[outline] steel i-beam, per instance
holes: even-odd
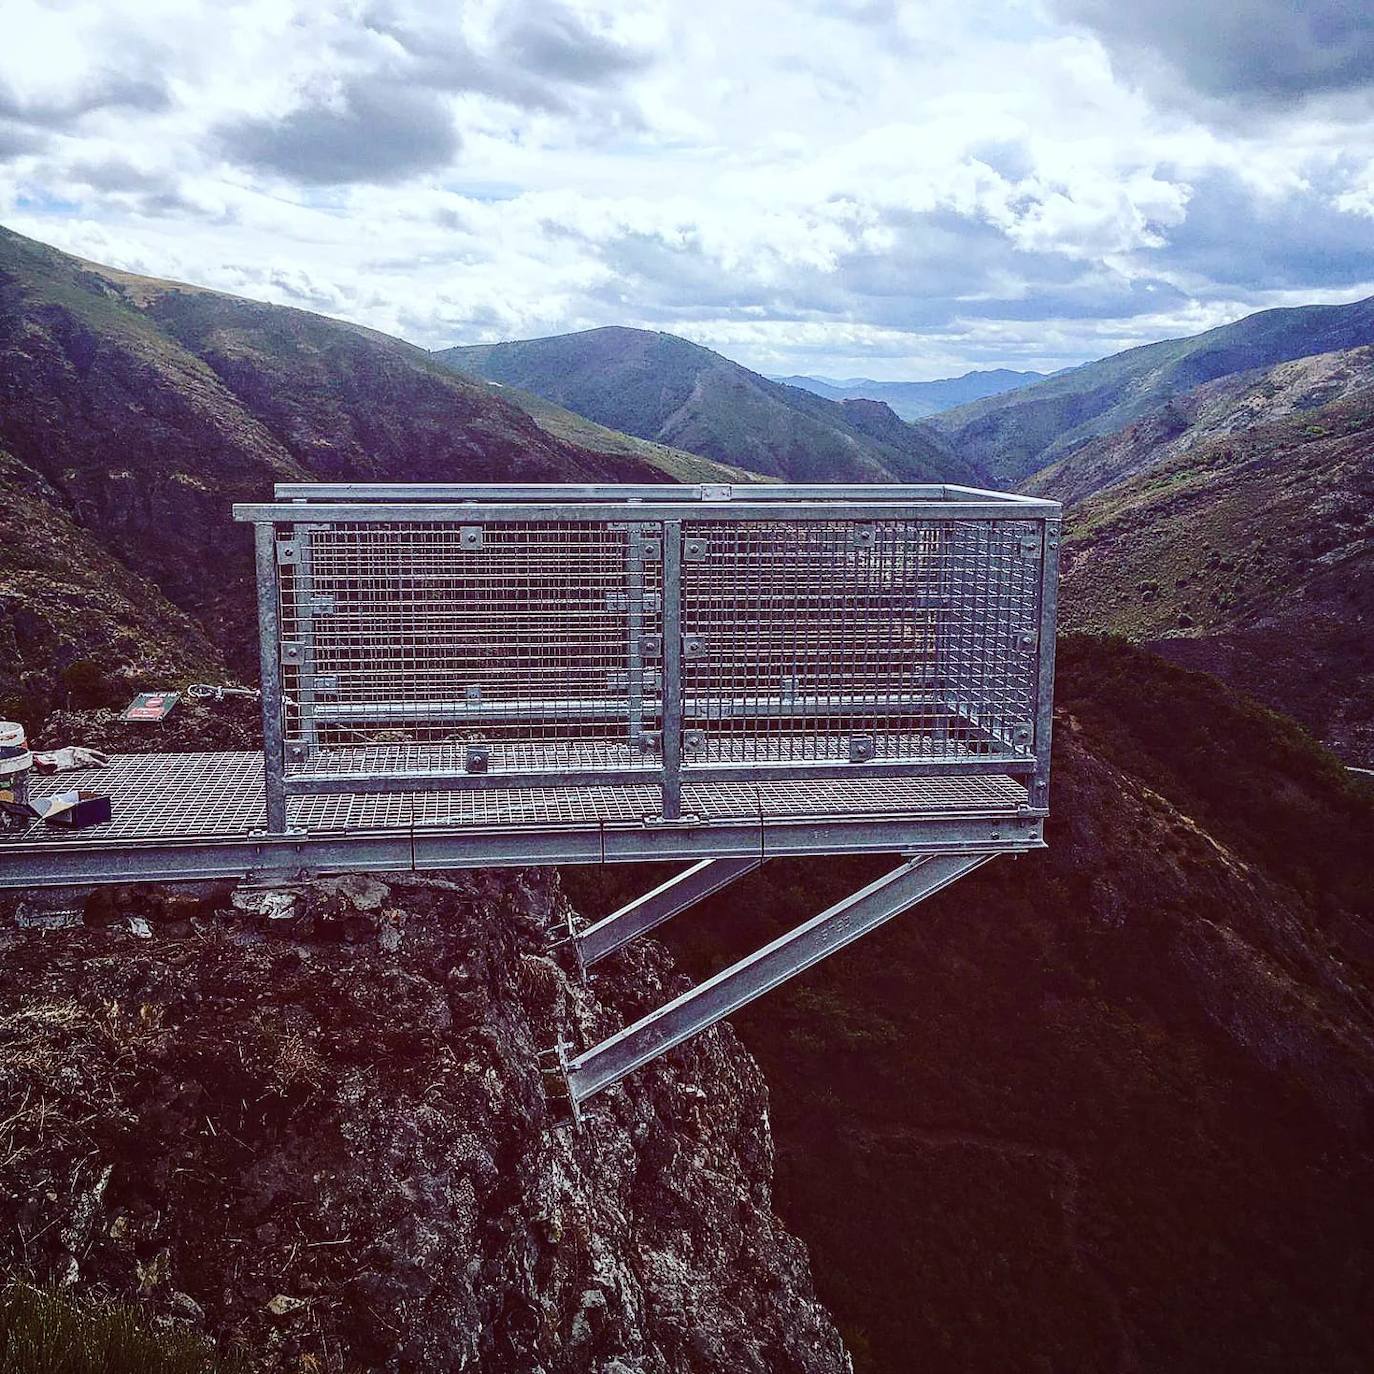
[[[912,858],[893,871],[611,1037],[565,1062],[568,1091],[574,1110],[592,1096],[813,965],[975,869],[995,855],[982,853]]]
[[[705,859],[695,864],[574,936],[580,962],[585,968],[612,954],[640,935],[649,931],[760,866],[760,857]]]

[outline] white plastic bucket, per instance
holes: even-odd
[[[26,804],[28,799],[28,786],[33,760],[22,724],[4,721],[0,723],[0,802],[9,802],[21,805]]]

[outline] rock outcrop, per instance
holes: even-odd
[[[546,926],[565,900],[551,871],[381,881],[366,876],[312,883],[294,895],[223,887],[193,897],[152,890],[107,893],[77,927],[8,929],[0,978],[0,1065],[7,1120],[0,1124],[0,1230],[6,1266],[97,1293],[139,1297],[152,1311],[243,1346],[259,1369],[602,1371],[830,1372],[851,1367],[838,1334],[813,1293],[806,1254],[771,1211],[773,1152],[761,1073],[727,1028],[709,1033],[596,1100],[579,1131],[561,1119],[541,1071],[539,1052],[562,1036],[600,1036],[671,991],[677,976],[660,948],[643,942],[585,988],[549,955]]]

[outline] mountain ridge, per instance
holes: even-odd
[[[6,552],[0,589],[0,639],[15,643],[15,653],[0,665],[0,698],[9,714],[31,721],[65,699],[64,676],[75,670],[93,694],[103,678],[110,700],[125,692],[155,637],[139,607],[168,604],[190,620],[163,619],[185,632],[180,648],[161,639],[147,666],[170,672],[240,661],[255,641],[249,541],[229,515],[232,502],[260,498],[281,480],[670,480],[670,474],[642,452],[596,452],[551,434],[489,386],[465,380],[414,345],[318,315],[102,268],[0,228],[0,448],[13,460],[0,469],[0,499],[26,509],[31,529]],[[108,598],[78,569],[55,569],[53,552],[32,529],[81,531],[80,562],[120,574],[98,579]],[[65,600],[83,586],[96,594],[85,654],[72,639]]]
[[[973,402],[941,413],[928,422],[954,447],[984,465],[998,483],[1018,484],[1088,440],[1119,430],[1176,395],[1217,378],[1306,356],[1374,343],[1374,296],[1344,305],[1317,305],[1265,310],[1199,334],[1145,344],[1056,375],[1014,392]]]
[[[527,390],[598,423],[766,476],[806,481],[969,481],[982,476],[923,426],[908,426],[892,413],[893,425],[852,402],[835,402],[799,388],[782,386],[712,351],[670,334],[617,325],[573,333],[495,344],[459,346],[435,351],[435,356],[458,371]]]

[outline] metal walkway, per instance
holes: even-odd
[[[37,822],[0,829],[0,888],[261,876],[288,877],[300,873],[593,863],[726,856],[764,858],[784,855],[970,847],[1021,849],[1041,844],[1041,819],[1029,813],[1025,785],[1007,776],[816,780],[802,784],[691,784],[684,788],[684,819],[669,825],[655,819],[660,795],[655,785],[485,789],[473,791],[291,797],[286,835],[266,835],[262,754],[254,752],[116,755],[110,768],[34,779],[33,792],[44,797],[79,785],[111,796],[111,821],[74,832]]]

